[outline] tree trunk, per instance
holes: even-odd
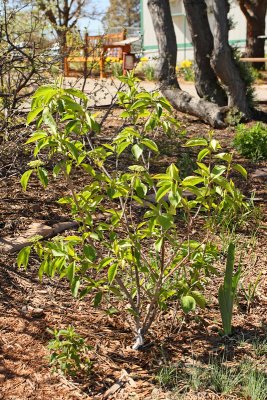
[[[177,57],[177,46],[176,39],[173,22],[172,20],[170,7],[169,0],[148,0],[148,7],[153,20],[153,24],[157,39],[159,48],[159,60],[157,68],[157,76],[160,82],[163,82],[168,85],[177,85],[176,69]]]
[[[163,87],[161,90],[162,93],[168,100],[173,106],[177,110],[197,117],[210,125],[215,128],[225,128],[226,124],[224,120],[225,115],[228,110],[228,107],[223,107],[221,108],[217,105],[211,102],[206,101],[190,95],[189,93],[184,91],[177,85],[177,87]]]
[[[158,43],[159,49],[158,78],[162,85],[161,91],[177,110],[199,117],[202,120],[214,127],[220,128],[225,126],[222,111],[219,106],[207,101],[201,99],[195,98],[188,93],[181,90],[177,80],[175,72],[177,56],[177,47],[175,34],[170,7],[169,0],[148,0],[148,6],[152,19]]]
[[[63,28],[61,29],[56,29],[57,36],[60,50],[60,54],[61,64],[62,71],[64,71],[64,58],[68,56],[67,51],[67,30]]]
[[[253,58],[264,58],[265,54],[265,39],[257,37],[265,35],[265,20],[267,8],[267,0],[238,0],[241,10],[246,17],[247,25],[246,49],[245,53],[246,57]],[[257,69],[265,69],[265,62],[262,63],[252,63],[253,67]]]
[[[195,66],[194,64],[195,74],[195,86],[199,96],[219,105],[219,106],[223,106],[227,105],[227,96],[224,90],[219,83],[216,75],[210,64],[214,46],[213,45],[213,39],[207,15],[207,8],[205,0],[183,0],[190,31],[194,50]]]
[[[233,57],[233,52],[228,42],[229,21],[227,17],[229,9],[229,5],[228,0],[213,0],[213,9],[215,20],[215,26],[213,35],[214,39],[214,50],[211,63],[217,75],[225,86],[226,86],[228,94],[228,104],[229,108],[235,108],[239,111],[242,112],[245,118],[249,118],[251,116],[250,109],[246,94],[246,84],[242,79],[238,68]]]

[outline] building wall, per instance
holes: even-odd
[[[193,48],[191,42],[191,36],[189,30],[184,8],[182,0],[170,0],[170,2],[177,42],[178,58],[178,62],[187,59],[193,60]],[[147,5],[147,0],[141,0],[141,29],[143,37],[143,45],[144,55],[150,58],[156,57],[158,54],[158,47],[151,17]],[[231,2],[230,18],[231,18],[233,27],[229,32],[229,42],[236,45],[242,49],[245,47],[246,39],[246,20],[237,3],[236,0]],[[214,19],[211,6],[212,0],[207,0],[208,14],[211,30],[213,30],[214,23]]]

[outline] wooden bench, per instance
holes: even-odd
[[[250,63],[259,62],[265,62],[265,63],[267,62],[267,58],[251,58],[244,57],[240,58],[240,61],[243,62],[252,62]]]
[[[99,64],[100,70],[100,78],[105,78],[105,61],[107,57],[115,57],[122,61],[124,52],[129,53],[131,48],[131,44],[125,43],[126,33],[124,29],[123,31],[115,34],[111,34],[94,36],[90,36],[86,33],[84,38],[84,42],[83,46],[73,47],[66,47],[65,52],[66,56],[64,58],[64,75],[65,77],[81,75],[86,76],[88,75],[88,62],[95,62]],[[77,63],[83,65],[82,71],[71,69],[71,63]],[[80,56],[76,54],[80,52]]]

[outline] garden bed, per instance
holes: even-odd
[[[64,281],[45,278],[40,282],[37,275],[38,259],[33,258],[27,271],[19,270],[16,265],[16,254],[1,254],[0,282],[1,300],[0,324],[1,334],[0,393],[2,399],[106,399],[228,399],[261,399],[242,392],[238,382],[229,393],[222,394],[220,387],[215,385],[215,378],[201,378],[206,370],[211,377],[217,359],[224,362],[229,371],[236,371],[246,362],[251,362],[252,368],[264,372],[266,384],[267,326],[266,308],[267,304],[267,263],[266,178],[265,174],[266,162],[255,163],[242,158],[236,154],[236,160],[248,170],[248,181],[236,176],[239,186],[248,198],[254,190],[260,217],[256,219],[257,213],[239,228],[236,234],[238,254],[242,256],[242,283],[245,289],[261,275],[259,284],[249,311],[241,289],[238,293],[233,320],[234,332],[231,338],[220,336],[221,326],[217,295],[219,284],[223,281],[224,256],[218,264],[219,275],[210,279],[205,289],[208,305],[205,310],[198,309],[193,313],[185,316],[175,302],[171,302],[168,311],[161,312],[157,321],[152,326],[148,341],[142,350],[137,352],[131,349],[132,339],[127,319],[122,316],[106,314],[103,309],[93,307],[90,294],[80,302],[72,298],[68,284]],[[68,210],[57,205],[56,200],[66,194],[66,188],[55,180],[45,191],[36,180],[31,181],[27,193],[23,192],[20,185],[20,176],[25,170],[30,156],[23,144],[29,135],[26,128],[12,134],[1,146],[0,182],[1,208],[1,236],[20,236],[34,221],[50,225],[69,220]],[[51,337],[47,329],[63,328],[72,325],[92,348],[90,355],[93,366],[91,375],[67,379],[59,374],[53,375],[49,366],[47,345]],[[172,162],[177,163],[186,175],[192,170],[192,154],[180,145],[186,141],[180,137],[169,139],[164,136],[156,138],[161,153],[152,166],[153,172],[161,171]],[[195,118],[176,113],[182,129],[186,130],[186,138],[206,135],[210,128]],[[118,110],[114,110],[105,121],[102,132],[111,139],[118,131]],[[215,132],[215,138],[221,141],[223,149],[232,150],[233,127]],[[223,255],[229,240],[229,233],[225,231],[218,240]],[[77,176],[77,184],[82,187],[85,183],[83,176]],[[227,375],[229,384],[234,375]],[[263,171],[263,175],[254,172]]]

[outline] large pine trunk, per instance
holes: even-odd
[[[177,57],[177,48],[176,39],[173,22],[172,20],[169,0],[148,0],[148,6],[152,19],[158,43],[159,51],[159,58],[157,76],[161,84],[161,91],[177,110],[193,115],[198,117],[212,126],[218,128],[225,126],[222,111],[219,106],[211,102],[196,98],[192,96],[188,93],[181,90],[175,73]]]
[[[265,38],[258,38],[265,35],[266,16],[267,4],[267,0],[238,0],[240,7],[246,18],[247,24],[246,50],[245,53],[246,57],[253,58],[264,58],[265,54]],[[259,69],[264,69],[265,63],[260,63],[256,62],[252,64],[254,68]]]
[[[192,40],[194,48],[194,54],[195,62],[194,66],[195,72],[195,86],[199,96],[219,105],[219,106],[223,106],[227,105],[227,96],[224,90],[219,83],[216,75],[210,63],[214,47],[213,42],[213,36],[210,27],[207,14],[207,8],[205,0],[183,0]]]
[[[214,48],[212,60],[211,62],[215,72],[227,89],[228,95],[228,104],[229,108],[233,108],[243,113],[244,117],[248,118],[251,116],[251,112],[246,91],[246,85],[241,76],[238,67],[235,62],[233,55],[233,51],[228,42],[229,23],[228,20],[229,5],[228,0],[213,0],[213,9],[215,24],[213,35],[214,39]]]

